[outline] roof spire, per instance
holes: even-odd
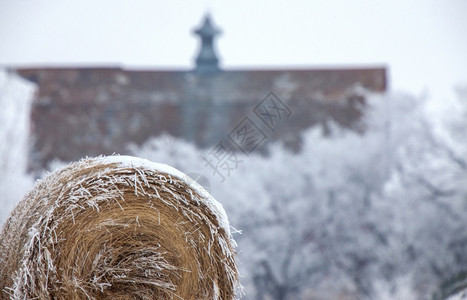
[[[196,58],[196,64],[195,71],[200,72],[206,73],[219,71],[219,67],[218,64],[219,60],[214,49],[214,45],[213,44],[215,36],[221,33],[219,30],[212,25],[210,14],[206,14],[203,22],[202,26],[195,30],[194,29],[194,33],[200,37],[201,41],[201,46],[197,57]]]

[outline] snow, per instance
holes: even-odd
[[[177,169],[166,164],[154,162],[139,157],[119,155],[115,155],[111,156],[100,157],[103,163],[117,163],[124,167],[140,169],[139,168],[165,173],[183,181],[202,197],[201,199],[211,211],[215,214],[220,226],[227,232],[228,236],[231,236],[230,225],[227,215],[221,203],[214,199],[202,186],[185,174]]]
[[[466,300],[467,298],[467,289],[466,289],[462,291],[461,291],[458,293],[446,299],[447,300]]]

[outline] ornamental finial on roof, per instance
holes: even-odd
[[[219,60],[215,51],[213,42],[215,36],[221,33],[221,31],[214,27],[212,23],[210,15],[206,14],[204,18],[203,24],[197,29],[193,32],[201,38],[201,44],[199,52],[196,58],[196,66],[195,70],[198,72],[214,72],[219,71]]]

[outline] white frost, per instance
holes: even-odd
[[[226,213],[221,203],[214,199],[202,186],[185,174],[177,169],[168,165],[161,163],[153,162],[149,160],[132,156],[114,155],[112,156],[105,156],[100,158],[103,163],[117,163],[124,167],[150,170],[165,173],[182,181],[192,188],[197,193],[202,197],[201,201],[213,212],[217,219],[219,224],[226,232],[230,237],[231,235],[229,221]]]
[[[453,295],[446,299],[447,300],[467,300],[467,288],[463,290],[454,295]]]

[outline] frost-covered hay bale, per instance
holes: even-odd
[[[82,160],[50,175],[36,186],[17,207],[5,224],[0,237],[0,299],[90,299],[233,299],[238,279],[237,268],[234,257],[234,244],[224,210],[208,193],[180,172],[167,166],[131,157],[112,156]]]

